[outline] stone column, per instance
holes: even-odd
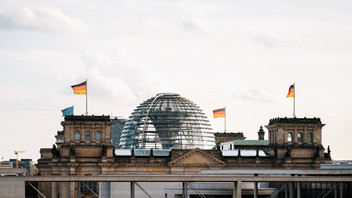
[[[82,197],[80,196],[81,194],[81,184],[82,186],[81,182],[77,182],[77,198],[78,198]]]
[[[294,183],[293,182],[289,182],[289,198],[294,198]]]
[[[297,183],[297,198],[301,198],[301,182],[297,182],[296,185]]]
[[[77,193],[77,191],[81,190],[80,189],[76,189],[77,185],[76,187],[76,182],[69,182],[70,196],[70,197],[74,197]]]
[[[130,182],[130,198],[135,198],[135,182]]]
[[[51,186],[52,188],[52,196],[50,197],[54,198],[57,198],[57,182],[52,182]]]
[[[234,182],[233,194],[233,198],[241,198],[242,196],[241,191],[242,193],[241,185],[241,181],[236,181],[238,182]]]
[[[285,198],[288,198],[288,184],[289,183],[285,182]]]
[[[188,187],[187,182],[183,182],[182,185],[182,198],[188,198]]]
[[[70,182],[61,182],[59,183],[60,187],[60,197],[74,197],[72,196],[71,195]]]
[[[258,182],[254,182],[254,198],[258,198]]]

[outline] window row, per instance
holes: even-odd
[[[303,142],[303,133],[300,132],[298,133],[296,138],[297,142]],[[307,136],[306,142],[308,143],[312,143],[313,141],[313,137],[312,133],[308,133]],[[292,142],[293,140],[293,133],[291,132],[289,132],[287,136],[287,142]]]
[[[92,135],[90,134],[93,134],[89,131],[86,131],[84,134],[84,140],[89,141],[93,140],[92,139]],[[95,140],[97,141],[101,141],[102,137],[102,135],[101,131],[96,131],[95,134]],[[81,132],[79,131],[75,131],[74,136],[74,140],[82,140],[81,137]]]
[[[98,188],[97,182],[80,182],[80,191],[85,193],[89,193],[93,191],[95,193],[96,193],[99,191],[97,190]]]

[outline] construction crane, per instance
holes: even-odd
[[[16,168],[18,168],[18,155],[19,153],[23,153],[26,151],[14,151],[14,153],[15,153],[17,158],[16,159]]]

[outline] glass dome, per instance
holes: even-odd
[[[189,100],[180,96],[179,94],[161,93],[145,101],[136,108],[131,115],[126,123],[122,132],[120,143],[120,148],[131,149],[129,148],[156,149],[168,149],[172,148],[177,149],[192,149],[196,148],[205,149],[211,149],[215,146],[215,142],[211,127],[207,118],[200,108],[196,104]]]

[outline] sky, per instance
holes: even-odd
[[[290,1],[176,0],[132,0],[126,1],[104,0],[99,1],[87,0],[34,0],[28,1],[12,0],[0,2],[0,153],[2,160],[17,158],[13,151],[27,151],[20,154],[19,158],[30,158],[36,161],[40,156],[40,148],[52,148],[57,132],[62,130],[62,109],[74,105],[76,115],[85,114],[85,95],[74,95],[70,86],[88,80],[88,113],[96,115],[110,115],[125,118],[141,103],[159,93],[177,93],[197,104],[207,116],[215,132],[224,130],[224,118],[212,118],[212,110],[226,106],[226,127],[228,132],[243,132],[247,139],[257,139],[260,126],[268,124],[271,118],[293,116],[293,99],[286,97],[290,85],[296,84],[296,117],[320,117],[324,125],[322,136],[324,148],[330,146],[332,158],[336,160],[352,160],[352,126],[352,94],[351,90],[352,80],[352,1],[333,1]]]

